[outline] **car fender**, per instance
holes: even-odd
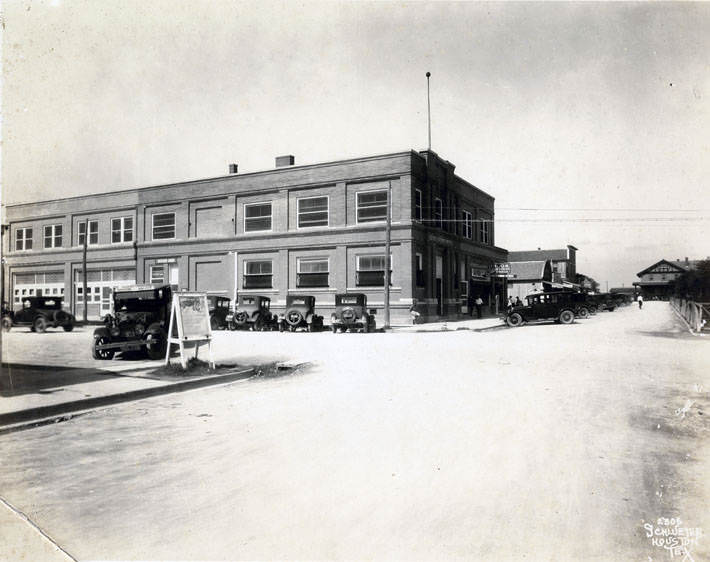
[[[99,327],[94,330],[93,335],[94,338],[104,337],[111,338],[111,335],[109,329],[105,327]]]
[[[164,332],[164,330],[161,325],[160,322],[154,322],[147,327],[143,335],[143,337],[144,337],[149,334],[154,334]]]

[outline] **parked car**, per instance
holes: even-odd
[[[376,329],[375,315],[376,309],[367,310],[367,295],[360,293],[349,293],[347,294],[336,294],[335,299],[335,304],[336,310],[331,316],[331,327],[334,334],[339,330],[344,333],[347,330],[361,330],[365,333],[373,331]]]
[[[210,321],[211,330],[226,329],[228,326],[227,317],[230,311],[230,298],[218,295],[209,295],[208,293],[207,297]]]
[[[574,293],[561,291],[559,292],[549,292],[533,293],[526,296],[527,305],[513,307],[506,317],[506,323],[511,327],[515,327],[520,326],[529,321],[552,320],[565,324],[569,324],[573,322],[575,317],[575,312]]]
[[[319,331],[323,329],[323,317],[315,314],[315,304],[316,300],[314,296],[300,295],[287,295],[286,308],[285,313],[279,316],[279,330],[283,332],[287,330],[292,332],[304,327],[307,332]]]
[[[44,333],[48,327],[55,328],[59,327],[68,332],[73,330],[75,322],[74,316],[63,309],[63,297],[51,296],[34,296],[30,297],[23,297],[21,302],[22,308],[14,312],[4,305],[2,312],[2,329],[7,332],[14,326],[30,326],[31,332]]]
[[[608,293],[600,293],[591,296],[593,301],[596,305],[598,311],[606,310],[610,312],[615,310],[618,304],[614,299],[612,295]]]
[[[96,359],[111,360],[117,352],[145,349],[149,359],[160,359],[164,357],[166,350],[172,298],[172,291],[169,285],[157,287],[149,285],[120,288],[114,288],[112,296],[114,313],[105,316],[104,326],[94,329],[91,355]]]
[[[278,327],[278,317],[271,312],[270,307],[270,298],[258,295],[247,295],[238,297],[238,302],[233,313],[227,315],[227,322],[230,330],[245,329],[251,329],[256,331],[273,330]]]

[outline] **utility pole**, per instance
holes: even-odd
[[[427,110],[428,116],[428,150],[431,151],[431,122],[430,99],[430,79],[431,73],[426,71],[427,85],[427,106],[428,112]]]
[[[391,222],[392,196],[391,181],[388,182],[387,199],[387,213],[386,220],[385,243],[385,275],[384,282],[385,286],[384,299],[384,309],[385,316],[384,325],[384,329],[390,329],[390,274],[391,264],[390,253],[391,231]]]
[[[87,249],[89,232],[88,219],[84,221],[84,239],[83,244],[82,267],[83,289],[83,324],[87,323],[88,310],[87,279],[88,275],[87,270]]]

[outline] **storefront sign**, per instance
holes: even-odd
[[[509,263],[503,262],[493,264],[492,269],[492,273],[500,276],[505,275],[509,275],[511,272],[511,267]]]
[[[471,266],[471,278],[476,279],[488,279],[489,275],[488,268],[485,266]]]

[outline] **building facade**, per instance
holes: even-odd
[[[579,249],[571,245],[567,245],[567,247],[563,249],[543,250],[539,249],[531,251],[511,251],[508,258],[510,262],[529,262],[550,261],[552,272],[552,282],[560,284],[575,284],[577,271],[576,268],[576,253]]]
[[[689,260],[687,257],[683,260],[670,261],[663,259],[655,263],[637,274],[640,280],[632,283],[636,290],[642,294],[645,299],[654,298],[666,300],[674,293],[674,286],[676,279],[686,272],[695,268],[699,260]]]
[[[542,291],[550,287],[553,278],[551,262],[548,260],[541,261],[510,261],[510,276],[508,279],[508,295],[524,300],[527,295],[534,292]]]
[[[86,299],[90,320],[110,312],[111,288],[124,285],[170,283],[178,289],[219,293],[233,298],[236,294],[263,294],[272,298],[272,310],[281,310],[289,293],[315,294],[318,312],[328,318],[337,292],[365,292],[371,307],[379,309],[378,323],[382,323],[387,209],[391,208],[390,248],[391,266],[390,298],[392,323],[408,323],[413,303],[425,319],[439,318],[461,313],[473,291],[489,303],[505,299],[505,282],[489,275],[493,264],[506,261],[508,252],[495,246],[494,198],[454,174],[455,166],[432,152],[405,152],[303,166],[294,165],[293,157],[277,157],[277,167],[272,170],[42,202],[12,205],[5,207],[3,297],[16,309],[25,295],[64,295],[65,306],[80,317]],[[86,244],[87,290],[84,295],[82,264]]]

